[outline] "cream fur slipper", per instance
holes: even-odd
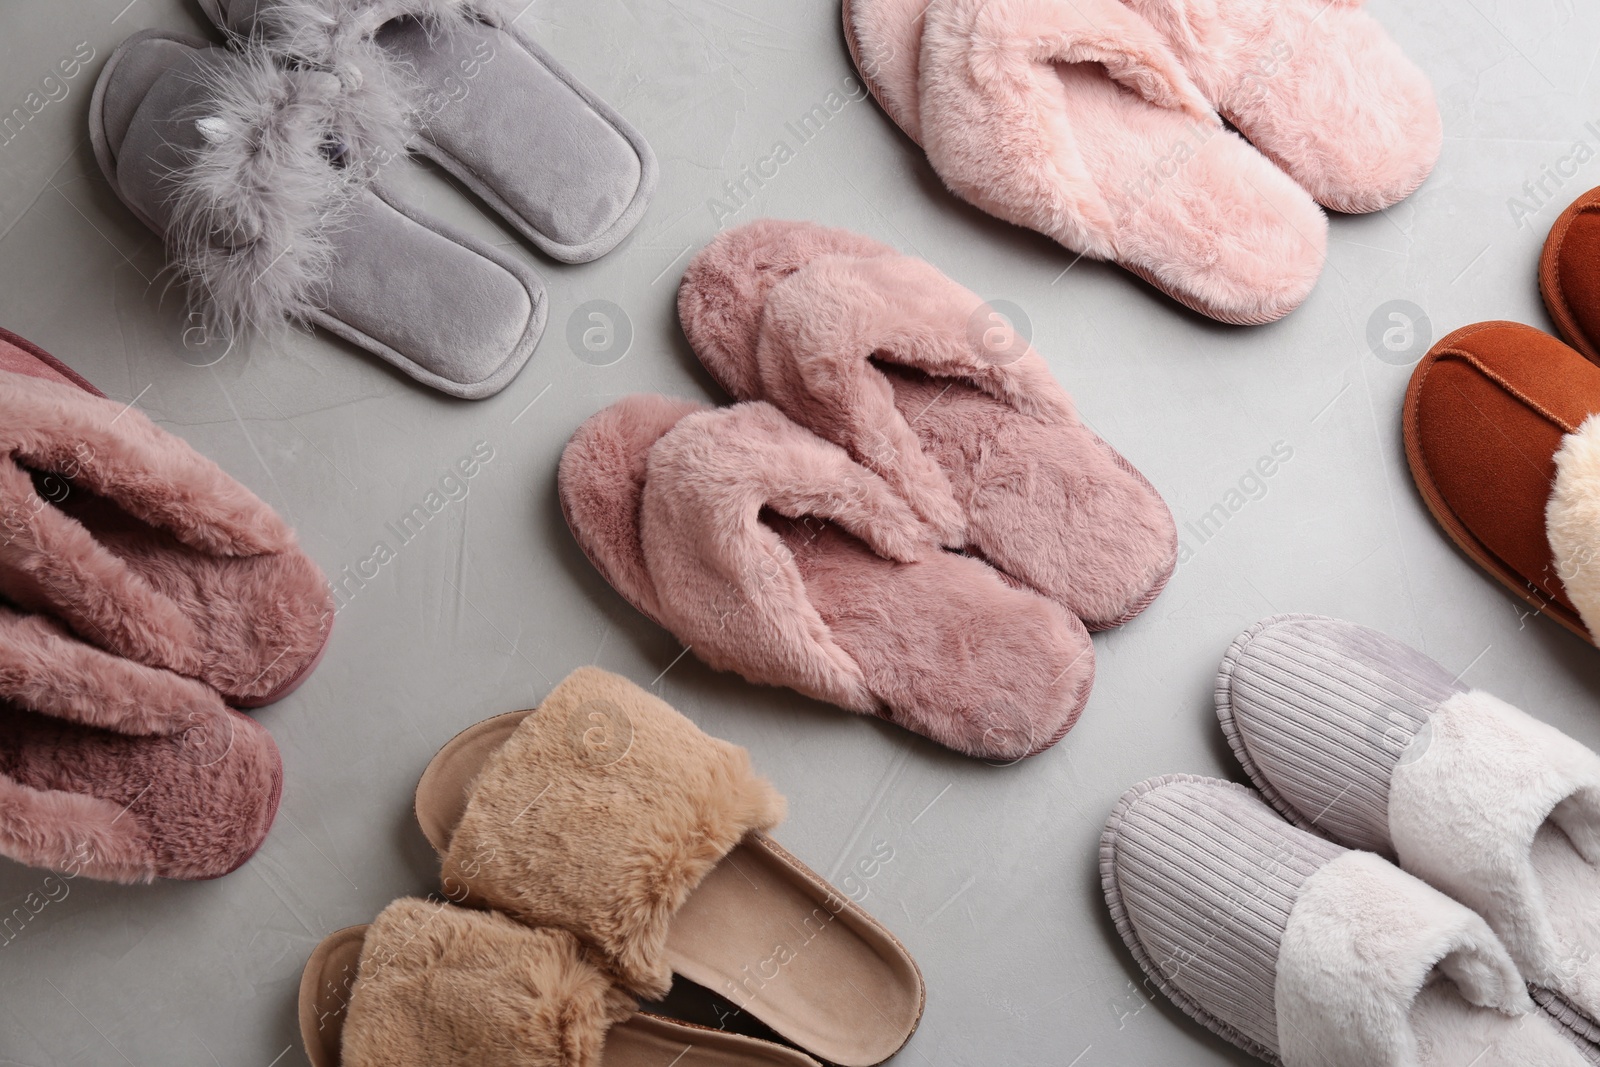
[[[762,401],[720,409],[660,397],[634,396],[614,404],[582,424],[563,452],[557,481],[564,514],[581,548],[615,589],[716,669],[736,671],[751,682],[786,686],[861,714],[878,716],[969,756],[1013,761],[1051,747],[1075,724],[1093,684],[1094,648],[1081,622],[1052,601],[1013,584],[985,562],[942,550],[935,534],[886,481]]]
[[[1600,755],[1489,694],[1462,686],[1428,657],[1374,630],[1308,614],[1269,618],[1239,636],[1224,658],[1217,684],[1217,707],[1224,731],[1246,771],[1271,803],[1289,820],[1345,844],[1395,857],[1401,867],[1480,913],[1500,937],[1538,1000],[1558,1019],[1591,1041],[1600,1041],[1600,806]]]
[[[1442,145],[1442,122],[1430,82],[1358,0],[1120,0],[1158,29],[1208,100],[1256,147],[1280,166],[1324,206],[1340,212],[1375,212],[1402,200],[1423,183],[1437,161]]]
[[[326,580],[280,517],[245,487],[136,409],[110,400],[47,360],[0,337],[0,455],[0,595],[29,610],[49,614],[66,623],[79,637],[113,654],[202,681],[238,707],[255,707],[280,699],[300,685],[320,660],[332,629],[333,605]]]
[[[845,0],[845,34],[861,76],[892,119],[925,150],[930,163],[952,192],[992,215],[1047,235],[1079,255],[1116,262],[1194,310],[1227,323],[1258,324],[1282,318],[1305,300],[1321,271],[1326,254],[1327,220],[1307,192],[1223,124],[1156,29],[1115,0]]]
[[[707,736],[669,705],[625,679],[593,668],[580,668],[560,684],[536,710],[490,718],[455,737],[430,763],[417,787],[416,814],[429,840],[442,855],[445,893],[461,903],[494,908],[532,926],[556,926],[577,933],[621,984],[642,997],[661,998],[679,975],[721,996],[820,1060],[843,1067],[868,1067],[892,1056],[909,1038],[920,1019],[925,995],[921,974],[905,948],[871,916],[767,836],[784,813],[784,801],[766,780],[754,775],[746,750]]]
[[[1600,1062],[1600,1051],[1583,1045],[1536,1010],[1506,949],[1480,916],[1374,854],[1351,851],[1283,822],[1254,792],[1235,784],[1183,774],[1143,782],[1125,794],[1110,818],[1101,843],[1102,884],[1116,927],[1149,981],[1196,1021],[1256,1057],[1283,1067],[1579,1067]]]
[[[797,423],[846,449],[854,459],[887,480],[952,549],[968,550],[1061,604],[1095,631],[1124,624],[1150,605],[1176,567],[1177,537],[1170,511],[1149,481],[1083,423],[1041,356],[970,292],[925,263],[862,236],[805,222],[761,220],[720,235],[690,261],[679,290],[679,319],[704,366],[736,399],[769,401]]]
[[[299,1000],[299,1024],[311,1067],[790,1067],[818,1067],[811,1058],[773,1043],[707,1029],[636,1011],[632,998],[616,987],[572,933],[554,929],[530,929],[503,916],[405,897],[389,905],[372,924],[337,931],[317,946],[302,975]]]

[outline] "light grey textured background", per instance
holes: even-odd
[[[368,920],[391,898],[430,889],[435,865],[409,813],[415,778],[440,743],[478,718],[533,704],[572,667],[593,662],[653,687],[710,732],[744,744],[792,801],[783,843],[836,879],[883,844],[895,857],[866,884],[866,902],[916,953],[929,983],[926,1019],[900,1061],[936,1065],[1202,1065],[1247,1062],[1163,1003],[1149,1003],[1103,912],[1095,864],[1100,823],[1120,792],[1143,777],[1172,770],[1238,776],[1210,711],[1214,668],[1235,633],[1273,611],[1325,612],[1383,628],[1592,746],[1600,746],[1600,654],[1522,607],[1449,545],[1427,516],[1405,470],[1397,416],[1412,354],[1379,360],[1366,342],[1369,319],[1392,299],[1424,309],[1434,337],[1473,320],[1507,317],[1547,327],[1534,272],[1545,228],[1564,204],[1600,179],[1600,5],[1591,0],[1374,0],[1372,9],[1435,80],[1447,130],[1442,162],[1422,191],[1380,216],[1333,219],[1329,267],[1308,304],[1281,325],[1227,329],[1186,313],[1116,267],[1072,259],[1046,240],[993,221],[946,194],[921,157],[854,83],[834,3],[763,0],[533,0],[519,23],[643,129],[662,159],[661,189],[639,232],[603,261],[575,268],[544,261],[432,174],[413,177],[428,208],[535,261],[550,287],[550,327],[531,363],[505,394],[477,404],[443,399],[324,335],[216,355],[185,350],[181,293],[166,291],[160,246],[112,197],[91,159],[84,122],[94,76],[119,40],[145,26],[208,33],[193,0],[3,0],[0,4],[0,112],[48,101],[0,150],[0,324],[35,341],[218,461],[287,516],[329,574],[356,563],[480,441],[495,457],[450,506],[339,613],[328,659],[299,694],[258,714],[282,746],[288,773],[282,815],[259,855],[220,882],[129,888],[79,882],[0,948],[0,1065],[282,1065],[303,1063],[293,1017],[303,959],[328,930]],[[1144,617],[1096,640],[1100,680],[1080,725],[1052,752],[1005,769],[954,756],[896,729],[706,669],[608,589],[575,548],[557,509],[553,475],[561,446],[583,418],[629,391],[716,397],[676,325],[674,287],[687,259],[720,228],[764,215],[807,218],[862,231],[931,261],[972,289],[1025,310],[1037,344],[1091,423],[1155,481],[1183,527],[1213,508],[1276,446],[1293,455],[1208,541],[1183,531],[1192,555]],[[568,317],[591,299],[621,307],[635,334],[623,359],[597,367],[568,348]],[[720,187],[785,142],[793,157],[746,203],[727,200]],[[787,127],[834,91],[853,99],[807,144]],[[44,874],[0,863],[0,916],[38,887]],[[95,56],[70,83],[44,80],[75,49]],[[1522,190],[1545,175],[1546,204]]]

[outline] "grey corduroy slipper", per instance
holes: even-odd
[[[237,54],[193,38],[151,30],[132,35],[112,54],[98,80],[90,105],[90,133],[97,161],[116,194],[143,223],[166,240],[176,270],[188,285],[193,305],[215,335],[230,339],[247,329],[272,329],[287,321],[323,327],[443,392],[470,400],[504,389],[528,360],[543,330],[547,307],[543,285],[526,265],[485,243],[395,201],[362,169],[346,166],[334,116],[341,85],[332,73],[284,67],[260,50]]]
[[[1424,654],[1368,627],[1312,615],[1287,615],[1266,619],[1241,635],[1227,652],[1218,677],[1215,702],[1224,731],[1244,768],[1272,805],[1289,820],[1344,844],[1394,857],[1402,868],[1482,914],[1504,943],[1538,1001],[1553,1017],[1590,1042],[1600,1039],[1600,796],[1600,757],[1573,739],[1485,692],[1470,690]]]
[[[1234,783],[1177,774],[1136,785],[1118,804],[1102,837],[1102,884],[1117,930],[1152,983],[1199,1023],[1251,1054],[1281,1067],[1577,1067],[1600,1062],[1600,1055],[1536,1010],[1510,957],[1482,917],[1372,853],[1351,851],[1284,822],[1252,791]]]
[[[404,115],[409,147],[451,173],[537,247],[560,262],[594,261],[620,243],[640,222],[657,183],[658,164],[645,138],[612,107],[587,88],[514,24],[527,5],[489,0],[199,0],[209,19],[235,38],[255,42],[293,63],[334,73],[346,90],[339,96],[341,133],[359,157],[384,136],[383,126]]]

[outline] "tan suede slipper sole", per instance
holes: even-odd
[[[507,1067],[538,1061],[541,1052],[561,1052],[559,1062],[581,1067],[816,1067],[816,1061],[785,1046],[697,1026],[645,1012],[634,1012],[607,1027],[605,1017],[587,1019],[573,1010],[573,990],[556,982],[536,989],[516,980],[521,976],[461,968],[453,946],[423,949],[438,954],[426,962],[438,970],[423,977],[411,972],[410,944],[386,949],[383,959],[363,961],[371,924],[338,930],[317,946],[302,975],[299,996],[300,1031],[311,1067]],[[422,928],[406,932],[407,940],[440,945],[455,926],[478,927],[483,949],[503,949],[509,962],[523,962],[514,938],[538,932],[497,928],[510,923],[501,917],[419,901],[396,902],[424,916],[429,938],[421,938]],[[357,991],[368,1000],[378,999],[377,1018],[345,1046],[346,1023]],[[385,1009],[408,1013],[412,1025],[403,1029],[388,1025]],[[527,1032],[543,1013],[560,1021],[543,1034]],[[455,997],[473,996],[482,1011],[456,1011]],[[400,988],[374,993],[365,983],[375,980]],[[436,1047],[441,1037],[456,1056],[441,1056]],[[452,987],[444,997],[433,997],[434,985]],[[558,977],[570,979],[576,969],[569,964]],[[539,1037],[548,1037],[555,1048],[540,1048]],[[589,1033],[568,1034],[590,1021]],[[512,1053],[509,1060],[495,1054],[503,1049]]]
[[[745,750],[706,735],[663,701],[619,676],[584,667],[563,681],[538,708],[487,719],[456,736],[431,760],[416,790],[416,813],[424,833],[442,856],[446,895],[460,903],[496,908],[530,925],[568,929],[603,954],[621,983],[646,999],[663,997],[677,974],[725,998],[811,1055],[841,1067],[871,1067],[899,1051],[918,1025],[926,996],[921,974],[904,946],[870,915],[765,834],[782,817],[783,799],[751,771]]]

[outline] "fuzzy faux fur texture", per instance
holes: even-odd
[[[264,838],[277,807],[282,772],[276,748],[262,727],[225,707],[217,693],[196,682],[130,662],[78,642],[53,622],[0,609],[0,853],[21,863],[65,873],[122,882],[143,882],[157,877],[208,878],[227,873],[248,858]]]
[[[761,220],[719,236],[692,260],[680,289],[680,317],[707,366],[740,400],[763,399],[889,481],[950,548],[967,548],[1079,616],[1092,629],[1118,624],[1149,602],[1176,564],[1176,534],[1169,511],[1151,485],[1079,421],[1074,406],[1037,351],[1015,334],[994,339],[985,301],[929,265],[855,235],[806,223]],[[730,325],[760,316],[760,329],[749,347]],[[817,254],[791,273],[762,269],[766,263],[797,264],[800,248]],[[739,297],[755,305],[738,316],[721,310]]]
[[[1560,581],[1593,638],[1600,639],[1600,415],[1590,415],[1575,433],[1565,435],[1555,456],[1556,476],[1546,508],[1546,529]]]
[[[1594,912],[1600,895],[1600,757],[1564,734],[1488,694],[1473,690],[1445,700],[1434,712],[1395,771],[1390,793],[1389,823],[1401,866],[1481,913],[1504,942],[1528,982],[1559,993],[1591,1019],[1600,1019],[1600,917]]]
[[[326,640],[332,600],[320,571],[298,548],[291,530],[267,505],[180,439],[159,428],[141,412],[63,384],[22,375],[0,373],[0,592],[21,605],[58,615],[82,638],[119,655],[203,680],[230,698],[250,703],[273,693],[310,663]],[[34,474],[47,479],[48,499],[34,482]]]
[[[1159,30],[1208,100],[1263,152],[1327,207],[1344,212],[1370,212],[1387,207],[1409,195],[1425,180],[1439,157],[1443,136],[1440,115],[1429,80],[1356,0],[1121,0]]]
[[[389,905],[367,930],[342,1036],[342,1067],[600,1067],[607,1030],[632,1015],[636,1005],[590,962],[574,935],[554,929],[529,929],[503,916],[404,897]]]
[[[1285,1067],[1315,1067],[1336,1062],[1341,1067],[1400,1067],[1422,1063],[1410,1011],[1429,976],[1437,968],[1469,1002],[1510,1014],[1524,1014],[1534,1009],[1514,964],[1482,918],[1371,853],[1349,852],[1323,866],[1302,885],[1281,944],[1275,986],[1281,1054]]]
[[[1281,319],[1304,300],[1321,271],[1326,249],[1326,219],[1307,193],[1236,135],[1225,129],[1154,27],[1113,0],[1067,4],[1046,0],[935,0],[923,15],[917,88],[923,145],[934,168],[953,192],[993,215],[1048,235],[1077,253],[1121,263],[1191,307],[1224,321],[1247,324]]]
[[[197,84],[189,113],[178,117],[195,124],[201,135],[180,169],[168,176],[170,221],[166,237],[177,273],[187,282],[194,307],[214,336],[227,339],[251,329],[271,332],[287,323],[306,325],[325,304],[334,257],[333,235],[347,217],[360,184],[360,168],[339,168],[330,157],[338,151],[334,107],[342,92],[338,77],[323,71],[282,69],[265,51],[250,50],[220,67],[196,65]]]
[[[602,954],[619,981],[643,997],[660,998],[673,981],[664,946],[672,916],[711,869],[749,832],[770,830],[784,818],[784,799],[753,771],[745,749],[708,736],[668,704],[622,677],[586,666],[569,675],[492,755],[470,791],[465,812],[452,838],[442,868],[447,889],[465,888],[468,900],[501,910],[530,925],[566,928]],[[621,758],[595,759],[581,740],[590,713],[598,708],[627,726],[631,742]]]

